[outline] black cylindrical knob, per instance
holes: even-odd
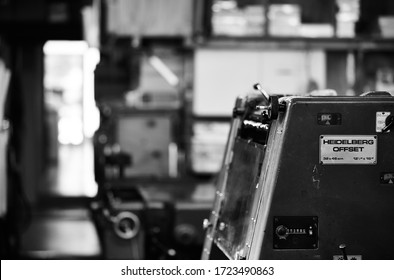
[[[342,244],[340,245],[339,246],[339,250],[340,248],[343,254],[343,258],[344,260],[348,260],[347,254],[346,251],[346,244]]]

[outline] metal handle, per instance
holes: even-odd
[[[256,90],[260,91],[265,98],[267,103],[269,103],[271,98],[269,94],[262,88],[261,84],[257,83],[255,84],[254,84],[253,88]]]
[[[256,83],[253,87],[261,93],[265,100],[268,105],[266,106],[261,106],[261,109],[266,109],[268,113],[268,118],[272,120],[275,119],[277,119],[279,112],[280,107],[279,102],[278,96],[270,96],[263,88],[260,83]]]

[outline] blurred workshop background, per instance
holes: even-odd
[[[253,83],[260,82],[269,94],[304,95],[316,89],[334,89],[339,95],[356,96],[371,90],[385,90],[394,93],[394,1],[385,0],[64,0],[0,0],[0,235],[1,259],[200,259],[204,239],[203,220],[209,217],[215,194],[215,183],[221,166],[236,97],[253,92]]]

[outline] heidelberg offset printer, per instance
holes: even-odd
[[[206,232],[202,259],[332,259],[350,260],[361,259],[394,259],[394,97],[387,92],[368,92],[356,97],[336,96],[277,96],[268,94],[257,83],[254,88],[260,92],[257,96],[238,97],[234,110],[231,128],[222,167],[218,181],[214,206],[209,218],[203,222]]]

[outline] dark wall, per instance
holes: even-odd
[[[91,3],[89,0],[36,0],[32,1],[26,0],[13,0],[0,3],[0,34],[6,35],[11,38],[15,38],[22,40],[27,38],[45,40],[81,40],[83,37],[83,32],[81,10],[82,7]]]
[[[10,45],[7,57],[12,75],[12,85],[10,93],[15,104],[10,114],[17,121],[14,125],[13,129],[16,135],[13,139],[18,155],[18,166],[22,188],[31,204],[36,202],[40,186],[44,183],[43,176],[45,154],[44,139],[44,116],[43,95],[44,61],[43,46],[47,40],[83,40],[83,32],[81,8],[92,2],[88,0],[10,0],[0,2],[0,37]]]
[[[383,15],[394,15],[394,1],[390,0],[381,0],[377,1],[371,0],[360,0],[360,19],[357,25],[357,33],[361,35],[379,35],[378,16]]]
[[[18,46],[18,61],[16,73],[20,78],[21,86],[20,84],[22,99],[22,106],[25,116],[24,121],[21,128],[23,141],[22,146],[22,153],[23,157],[22,166],[22,183],[31,202],[36,202],[37,194],[39,188],[42,183],[43,159],[43,114],[43,61],[43,43],[37,42],[28,42]]]

